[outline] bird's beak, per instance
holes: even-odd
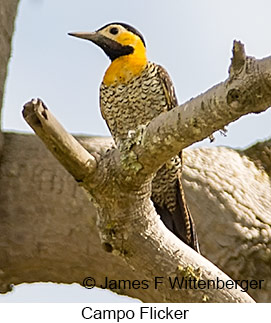
[[[112,61],[118,57],[122,55],[127,55],[132,53],[133,51],[133,47],[129,46],[125,46],[112,39],[105,36],[96,31],[97,32],[82,32],[68,33],[68,35],[84,39],[91,41],[100,47]]]
[[[95,32],[70,32],[72,33],[68,33],[68,35],[84,39],[89,40],[98,45],[100,45],[101,39],[101,35],[99,33]]]

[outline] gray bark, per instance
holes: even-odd
[[[0,188],[0,205],[1,223],[0,227],[1,290],[6,291],[10,284],[29,282],[48,281],[68,283],[78,282],[80,285],[85,277],[92,276],[96,279],[97,285],[102,284],[105,275],[112,279],[140,279],[140,275],[132,270],[118,258],[104,251],[99,238],[96,225],[96,211],[83,190],[45,148],[38,138],[31,135],[5,134],[5,148],[1,165]],[[258,204],[257,194],[252,200],[250,195],[243,194],[241,203],[234,202],[240,194],[233,195],[224,193],[224,188],[227,184],[230,171],[237,175],[236,181],[232,183],[232,190],[250,192],[245,182],[251,177],[260,188],[257,193],[266,192],[266,203],[270,194],[269,178],[250,161],[239,153],[227,148],[202,148],[194,150],[185,150],[183,182],[189,204],[197,225],[203,255],[215,264],[234,279],[264,279],[263,289],[249,290],[254,299],[260,302],[270,301],[270,241],[262,229],[263,223],[257,218],[262,212],[253,206]],[[115,290],[119,293],[139,298],[144,301],[156,301],[151,290],[132,290]],[[96,144],[98,152],[101,146],[105,149],[110,146],[111,140],[102,138],[90,139],[92,152]],[[237,208],[250,203],[247,212],[251,209],[250,218],[243,211]],[[270,235],[270,226],[266,220],[265,226]],[[234,163],[226,162],[234,159]]]

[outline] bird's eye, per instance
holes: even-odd
[[[109,30],[110,33],[114,35],[118,34],[119,30],[117,29],[119,28],[113,27]]]

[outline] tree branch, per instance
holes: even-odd
[[[180,106],[175,108],[167,113],[162,114],[150,122],[148,126],[142,130],[140,136],[136,138],[134,145],[127,145],[127,152],[135,154],[138,165],[141,165],[140,172],[143,175],[155,172],[158,168],[170,158],[186,147],[209,136],[214,132],[220,129],[244,115],[251,113],[258,113],[267,109],[271,104],[271,57],[259,60],[254,58],[245,56],[244,47],[241,43],[234,41],[232,64],[230,67],[230,74],[227,80],[215,86],[206,92]]]
[[[72,135],[68,134],[46,107],[42,101],[38,99],[34,99],[24,105],[23,116],[27,122],[35,132],[42,140],[50,151],[67,170],[78,182],[82,182],[85,176],[90,176],[96,169],[96,162],[95,157],[91,155],[88,151],[84,149]]]

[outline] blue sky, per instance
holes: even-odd
[[[203,0],[186,1],[182,0],[143,0],[131,1],[117,0],[111,1],[101,0],[97,1],[81,0],[21,0],[18,13],[4,101],[4,107],[2,125],[5,130],[32,132],[21,116],[22,105],[33,97],[40,97],[69,132],[93,135],[110,135],[99,112],[99,86],[106,68],[109,64],[108,59],[99,48],[89,42],[69,37],[66,32],[75,31],[92,31],[111,21],[120,21],[128,23],[140,30],[146,40],[149,60],[154,61],[164,66],[169,72],[173,80],[180,104],[198,95],[217,83],[226,79],[231,56],[233,39],[241,40],[245,45],[247,54],[258,58],[269,56],[271,51],[270,39],[271,21],[270,17],[271,2],[266,0],[253,1],[249,0]],[[263,114],[246,116],[229,126],[227,138],[218,134],[213,145],[207,139],[195,145],[208,146],[221,145],[233,147],[246,147],[257,141],[271,137],[271,109]],[[37,300],[44,295],[43,289],[49,287],[22,286],[7,296],[0,296],[0,301],[22,301],[31,299],[31,287],[34,294],[33,299]],[[64,291],[58,286],[53,286],[54,291],[51,300],[66,300]],[[94,301],[99,297],[87,295],[82,290],[80,301]],[[80,287],[68,286],[71,295],[75,295]],[[107,292],[106,301],[115,300]],[[21,292],[24,287],[25,295]]]

